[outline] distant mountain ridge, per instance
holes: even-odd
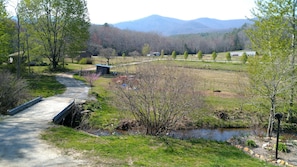
[[[247,19],[222,20],[208,18],[200,18],[188,21],[156,15],[152,15],[147,17],[133,21],[123,22],[112,25],[120,29],[125,29],[143,32],[153,32],[160,33],[163,35],[167,36],[183,34],[191,34],[209,32],[218,31],[222,31],[240,27],[245,24],[251,24],[251,21]]]

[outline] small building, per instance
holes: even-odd
[[[79,54],[79,58],[91,58],[93,54],[91,52],[87,51],[81,51]]]
[[[101,73],[101,75],[108,74],[110,74],[110,70],[111,66],[99,64],[96,64],[96,72],[97,74]]]
[[[160,52],[151,52],[146,56],[160,56]]]
[[[230,55],[233,56],[242,56],[244,52],[245,54],[246,52],[247,56],[256,56],[256,51],[236,51],[234,52],[230,52]]]

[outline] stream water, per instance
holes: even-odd
[[[173,138],[185,139],[193,138],[198,139],[200,138],[210,140],[222,141],[226,141],[231,138],[234,137],[238,137],[252,134],[256,133],[252,130],[250,129],[242,129],[238,128],[230,129],[223,128],[220,128],[216,129],[202,129],[184,130],[172,131],[170,134],[170,136],[175,137]]]
[[[221,141],[226,141],[232,138],[233,137],[239,137],[249,135],[265,136],[265,129],[260,129],[254,130],[256,129],[242,128],[217,128],[215,129],[203,129],[183,130],[178,130],[170,132],[169,136],[180,139],[192,139],[190,138],[197,139],[203,139]],[[130,133],[134,134],[135,132],[119,131],[113,132],[113,134],[108,133],[110,132],[98,130],[100,131],[91,132],[91,133],[99,136],[116,135],[120,135]],[[290,138],[294,138],[297,139],[297,134],[281,134],[282,135],[287,136],[285,135],[290,135]]]

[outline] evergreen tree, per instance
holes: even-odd
[[[172,58],[175,60],[177,57],[176,51],[173,51],[172,54]]]
[[[228,52],[226,54],[226,59],[227,61],[231,61],[231,54],[232,53]]]
[[[248,56],[247,56],[246,52],[244,52],[241,57],[241,60],[242,64],[246,64],[247,60],[248,60]]]
[[[188,56],[188,52],[186,50],[184,53],[184,59],[187,60]]]
[[[197,54],[198,60],[202,60],[203,56],[203,54],[201,50],[199,50],[199,52]]]
[[[215,61],[217,57],[217,53],[214,51],[212,54],[212,60]]]

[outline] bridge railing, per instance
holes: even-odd
[[[16,107],[12,109],[7,111],[8,115],[13,115],[17,114],[17,113],[22,111],[26,109],[27,108],[28,108],[41,101],[42,99],[42,97],[38,97],[34,99],[21,105]]]
[[[70,104],[59,113],[53,118],[53,122],[56,124],[60,124],[64,119],[72,110],[72,108],[73,108],[75,104],[75,100],[73,100]]]

